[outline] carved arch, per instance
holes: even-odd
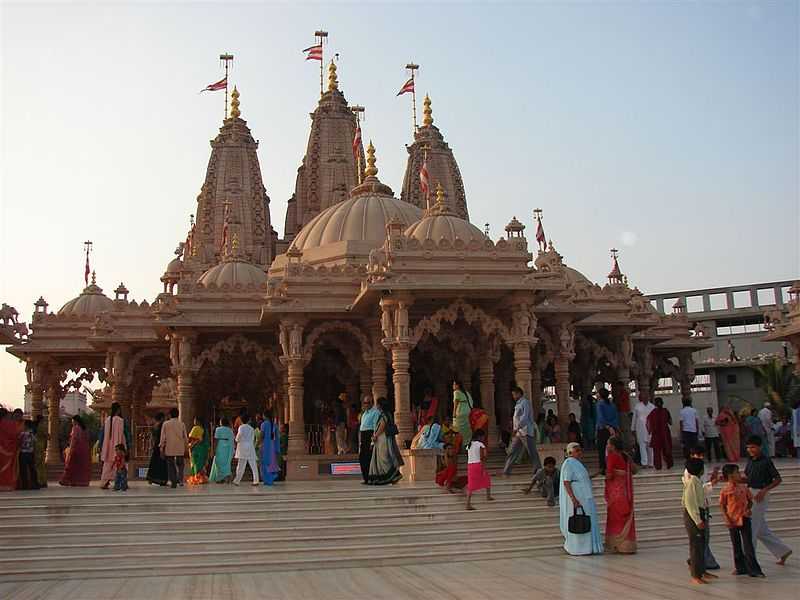
[[[319,339],[329,333],[337,331],[343,331],[351,334],[359,342],[361,349],[361,353],[365,361],[371,359],[372,347],[369,340],[362,330],[351,323],[347,321],[329,321],[318,325],[308,334],[304,346],[304,360],[307,365],[312,358],[314,347]]]
[[[488,314],[480,308],[470,305],[462,299],[458,299],[451,304],[436,311],[431,315],[420,320],[414,328],[411,336],[411,343],[413,347],[427,334],[437,337],[441,329],[443,322],[454,324],[461,317],[470,325],[476,322],[480,324],[480,329],[487,337],[493,334],[498,335],[503,342],[510,347],[513,343],[513,335],[509,328],[499,319]]]
[[[170,363],[169,353],[166,349],[156,348],[140,350],[132,356],[128,363],[125,374],[122,379],[124,385],[128,386],[132,384],[134,376],[135,370],[142,361],[150,357],[159,356],[164,358],[168,366]]]
[[[224,353],[232,353],[237,347],[244,353],[254,353],[256,360],[260,363],[269,363],[278,374],[282,371],[282,366],[280,361],[276,355],[256,342],[240,334],[235,334],[223,340],[204,350],[192,360],[192,368],[196,373],[207,362],[214,364],[219,361],[220,355]]]

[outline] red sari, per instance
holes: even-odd
[[[740,432],[738,419],[728,407],[724,407],[720,412],[715,422],[719,429],[727,459],[731,462],[738,462],[740,459]]]
[[[0,491],[11,491],[16,490],[19,469],[18,462],[18,434],[20,429],[18,423],[9,418],[0,419]]]
[[[605,538],[605,546],[607,550],[618,553],[631,554],[636,552],[636,535],[634,513],[634,504],[631,461],[618,452],[609,452],[606,461],[607,474],[614,476],[605,482],[605,498],[607,505],[607,514]]]
[[[79,486],[84,487],[89,485],[91,474],[91,460],[88,433],[77,424],[73,424],[70,436],[70,442],[66,458],[64,472],[59,482],[62,486]]]
[[[655,407],[647,417],[647,429],[651,436],[650,445],[653,451],[654,466],[656,470],[660,470],[662,466],[662,458],[665,463],[668,470],[673,467],[672,447],[672,440],[669,426],[671,419],[669,411],[662,407]]]

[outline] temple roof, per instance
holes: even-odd
[[[113,308],[113,301],[104,294],[102,288],[96,285],[96,278],[94,273],[92,273],[92,280],[90,284],[86,286],[80,295],[64,304],[58,312],[59,315],[77,315],[92,316]]]
[[[420,220],[408,227],[404,233],[405,237],[414,238],[422,242],[428,239],[435,241],[446,240],[452,243],[458,240],[469,242],[473,240],[484,242],[487,236],[478,228],[456,214],[446,202],[446,196],[442,186],[438,183],[436,193],[436,204],[426,211],[425,216]]]
[[[430,99],[427,95],[424,101],[423,124],[415,134],[415,140],[407,149],[409,155],[402,188],[401,199],[423,209],[427,208],[429,199],[425,197],[420,187],[420,172],[424,162],[426,165],[430,182],[440,182],[455,214],[464,219],[469,220],[464,186],[458,165],[452,151],[438,128],[434,125]]]

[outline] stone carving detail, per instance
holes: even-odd
[[[321,337],[329,333],[337,331],[346,332],[353,336],[359,343],[362,356],[364,356],[366,362],[372,353],[372,347],[366,335],[356,326],[346,321],[329,321],[315,327],[309,334],[306,339],[304,358],[306,363],[310,362],[314,348]]]
[[[235,334],[215,344],[211,347],[204,350],[191,361],[191,366],[194,371],[198,371],[207,362],[211,364],[217,364],[222,354],[231,353],[238,349],[243,353],[253,353],[257,361],[262,364],[269,363],[277,372],[281,372],[281,365],[279,360],[273,352],[254,341],[240,334]]]
[[[13,307],[5,303],[2,303],[2,307],[0,307],[0,320],[2,320],[4,326],[16,325],[18,316],[18,311]]]
[[[468,324],[476,322],[480,323],[482,332],[487,336],[498,335],[503,342],[510,346],[514,341],[514,336],[507,326],[497,318],[489,315],[482,310],[467,303],[462,299],[458,299],[447,307],[438,310],[431,315],[420,320],[413,329],[410,336],[412,345],[416,345],[424,335],[428,334],[436,337],[441,329],[442,323],[446,322],[452,325],[461,315]]]
[[[629,369],[633,362],[633,355],[634,347],[633,342],[630,336],[627,335],[622,338],[620,344],[621,366]]]
[[[574,325],[566,322],[561,324],[559,331],[559,352],[561,356],[566,356],[572,359],[575,355],[575,330]]]

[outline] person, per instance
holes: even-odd
[[[766,453],[769,458],[773,458],[775,455],[775,437],[773,427],[773,414],[771,409],[771,405],[769,402],[765,402],[763,408],[756,414],[761,422],[765,436],[767,451]]]
[[[11,417],[11,415],[6,408],[0,406],[0,491],[11,491],[16,490],[18,481],[19,455],[19,437],[18,439],[19,429],[17,424]]]
[[[745,419],[745,426],[747,433],[747,439],[753,437],[757,437],[762,440],[763,450],[764,455],[769,456],[769,448],[765,429],[756,409],[751,409],[749,414]]]
[[[763,440],[756,436],[750,436],[747,441],[746,450],[749,456],[745,470],[748,486],[753,496],[754,502],[751,519],[753,542],[754,548],[758,548],[756,543],[760,540],[777,559],[777,564],[783,566],[792,553],[791,549],[772,532],[766,520],[766,515],[769,504],[769,494],[783,481],[772,461],[765,453],[763,449]]]
[[[718,427],[727,460],[731,462],[737,462],[741,459],[740,444],[740,432],[738,419],[730,407],[726,406],[720,410],[715,423]]]
[[[444,444],[441,440],[441,434],[442,430],[437,417],[432,416],[428,418],[428,423],[420,430],[421,435],[418,448],[425,449],[439,449],[443,448]]]
[[[187,435],[184,423],[178,418],[179,412],[177,408],[170,408],[170,418],[162,424],[159,446],[162,454],[167,464],[168,479],[173,489],[179,485],[183,485],[184,469],[184,458],[187,448]]]
[[[544,412],[540,412],[537,416],[534,426],[534,439],[536,444],[550,444],[549,429],[546,419],[547,418]],[[512,425],[513,427],[513,420]]]
[[[720,437],[720,433],[713,414],[713,407],[709,406],[706,409],[706,415],[703,417],[702,428],[706,453],[709,462],[712,462],[712,450],[717,462],[721,462],[723,459],[721,451]]]
[[[565,539],[564,550],[571,555],[584,555],[599,554],[603,553],[603,548],[596,505],[593,495],[590,475],[581,460],[582,452],[581,446],[574,442],[568,444],[566,448],[567,457],[561,466],[560,477],[559,501],[560,507],[560,530]],[[577,513],[577,509],[581,509],[590,519],[591,527],[589,532],[581,534],[569,532],[569,518]]]
[[[710,548],[710,525],[711,517],[709,509],[709,499],[714,485],[717,483],[719,475],[719,467],[713,469],[709,475],[701,472],[700,476],[703,490],[703,502],[700,509],[705,526],[703,530],[703,549],[705,565],[705,570],[718,570],[720,567]],[[690,450],[690,457],[704,462],[704,448],[700,446],[696,446]],[[690,476],[689,472],[685,468],[682,478],[684,484],[686,484]]]
[[[427,423],[427,420],[431,417],[438,416],[438,405],[439,401],[437,397],[430,388],[425,388],[424,395],[420,405],[421,411],[421,418],[423,423]]]
[[[264,485],[271,486],[280,473],[280,434],[277,423],[273,419],[273,415],[271,411],[267,411],[261,427],[262,444],[260,454],[260,459],[261,477]]]
[[[555,506],[559,496],[560,478],[560,473],[556,465],[555,457],[549,456],[543,460],[543,468],[532,478],[531,482],[527,488],[523,490],[524,495],[530,494],[535,485],[540,492],[542,498],[545,498],[548,506]]]
[[[469,421],[469,416],[473,406],[471,395],[464,390],[460,381],[453,380],[453,428],[457,429],[463,438],[465,445],[470,443],[472,432]]]
[[[370,485],[384,485],[397,483],[402,477],[399,468],[403,463],[396,441],[397,428],[394,422],[389,401],[383,397],[377,399],[379,414],[372,437],[373,448],[368,479]]]
[[[115,453],[112,465],[115,477],[113,491],[128,491],[128,485],[127,453],[125,444],[120,443],[115,446]]]
[[[581,414],[580,421],[583,438],[583,447],[586,449],[592,449],[595,443],[596,429],[596,414],[595,399],[592,394],[588,394],[581,405]]]
[[[693,407],[691,398],[684,398],[682,401],[682,408],[680,412],[680,427],[684,458],[688,458],[691,449],[697,446],[698,440],[699,424],[699,420],[697,412]]]
[[[115,477],[115,472],[113,466],[116,454],[116,445],[123,444],[127,448],[127,442],[125,432],[125,423],[121,413],[121,405],[114,401],[111,405],[111,414],[105,420],[102,432],[101,453],[101,459],[103,465],[100,484],[102,489],[109,489],[111,482]]]
[[[347,394],[343,392],[338,397],[334,404],[335,437],[336,445],[336,451],[337,455],[342,455],[346,454],[348,449],[347,444],[347,416],[346,407]]]
[[[793,456],[792,448],[791,430],[791,426],[789,417],[784,417],[776,420],[773,426],[775,446],[775,457],[779,457],[784,458]]]
[[[656,470],[661,470],[663,461],[667,469],[671,469],[673,465],[672,446],[672,439],[670,429],[672,422],[671,415],[668,410],[663,407],[663,399],[659,397],[654,400],[654,408],[647,417],[647,425],[650,441],[650,445],[652,449],[653,465]]]
[[[701,510],[704,504],[704,495],[703,486],[699,478],[703,471],[704,465],[702,460],[694,458],[688,458],[686,465],[688,476],[683,479],[683,487],[682,504],[684,516],[684,523],[689,542],[689,550],[690,556],[689,563],[692,582],[696,584],[705,584],[717,577],[707,571],[704,556],[704,531],[706,523]]]
[[[255,431],[249,423],[251,419],[247,413],[240,415],[241,423],[235,437],[236,444],[235,457],[237,461],[236,475],[232,484],[238,487],[245,473],[246,467],[249,465],[253,477],[252,486],[259,486],[259,474],[257,463],[255,445]]]
[[[238,433],[238,429],[243,422],[243,417],[248,414],[246,407],[241,407],[238,414],[234,421],[232,429],[234,436]]]
[[[188,440],[190,451],[190,475],[185,481],[191,485],[201,485],[208,482],[208,478],[205,473],[210,447],[210,441],[205,426],[199,417],[195,417],[193,427],[189,433]]]
[[[643,468],[652,468],[654,464],[654,452],[651,442],[651,436],[647,424],[648,417],[656,407],[650,402],[649,395],[640,393],[639,400],[634,408],[632,428],[638,444],[640,455],[640,463]]]
[[[722,515],[729,531],[733,552],[735,568],[733,575],[748,575],[752,577],[765,577],[757,560],[753,543],[751,521],[753,498],[742,477],[737,464],[725,464],[722,470],[722,476],[726,484],[720,492],[719,502]]]
[[[632,413],[630,403],[630,393],[629,388],[623,381],[618,381],[613,387],[613,400],[618,413],[619,426],[616,436],[621,437],[626,447],[632,447],[634,443],[631,424],[632,422]]]
[[[474,492],[485,489],[487,501],[493,501],[494,499],[491,494],[491,478],[485,467],[488,454],[485,442],[486,436],[483,430],[479,429],[474,432],[473,438],[467,445],[468,465],[467,482],[466,505],[466,510],[476,510],[472,503],[472,496]]]
[[[445,435],[445,442],[442,468],[436,473],[435,480],[438,486],[445,488],[448,493],[455,493],[455,489],[461,489],[466,486],[467,480],[467,476],[458,476],[458,457],[459,451],[463,446],[462,438],[458,432],[454,430],[449,430]]]
[[[19,440],[19,489],[24,490],[32,490],[39,489],[35,461],[35,437],[33,421],[25,419],[22,431],[18,434]]]
[[[791,428],[792,442],[796,458],[800,458],[800,400],[798,400],[795,405],[792,411],[792,424]]]
[[[567,442],[576,442],[583,446],[583,438],[581,425],[577,421],[575,413],[569,413],[569,420],[567,428]]]
[[[69,438],[69,444],[66,454],[64,471],[59,481],[59,485],[66,486],[86,487],[90,483],[92,463],[88,431],[81,415],[77,414],[72,417],[72,426]]]
[[[551,443],[561,443],[561,431],[560,426],[558,422],[558,418],[553,414],[548,417],[548,423],[549,435]]]
[[[531,403],[525,396],[523,390],[518,386],[514,386],[511,393],[515,403],[513,414],[511,448],[505,463],[503,471],[504,476],[510,476],[513,466],[521,456],[523,450],[527,452],[532,464],[532,478],[541,467],[541,461],[536,446]]]
[[[597,447],[600,472],[603,476],[606,472],[606,446],[609,438],[617,434],[620,429],[619,415],[616,406],[612,403],[609,391],[605,388],[600,388],[599,393],[601,400],[596,406]]]
[[[40,488],[47,488],[47,471],[45,462],[46,450],[48,444],[49,436],[47,429],[47,424],[44,420],[43,415],[38,415],[33,422],[35,437],[35,463],[37,478],[37,483]]]
[[[215,428],[214,439],[216,440],[214,457],[209,477],[209,480],[218,483],[229,483],[233,480],[231,466],[234,450],[234,436],[228,417],[222,417],[219,421],[219,426]]]
[[[288,440],[289,428],[288,423],[284,423],[280,429],[280,466],[281,468],[278,481],[286,481],[287,463],[286,457],[287,457]]]
[[[729,353],[729,361],[732,362],[738,361],[740,360],[736,352],[736,350],[732,340],[728,339],[727,342]]]
[[[605,481],[605,499],[607,506],[607,513],[605,537],[605,547],[613,552],[623,554],[634,554],[637,549],[634,510],[633,479],[634,467],[632,459],[625,453],[623,441],[618,437],[611,437],[608,442],[608,453],[606,465],[607,469]]]
[[[362,400],[362,411],[359,420],[359,431],[360,435],[359,452],[359,460],[364,485],[369,483],[369,472],[372,459],[373,450],[372,443],[373,435],[380,415],[380,411],[377,406],[373,404],[372,396],[366,394]]]
[[[161,454],[160,446],[161,432],[165,417],[161,411],[155,414],[155,421],[151,429],[151,437],[152,447],[150,460],[148,465],[147,476],[148,483],[162,486],[166,486],[168,477],[167,472],[167,464],[165,459]]]

